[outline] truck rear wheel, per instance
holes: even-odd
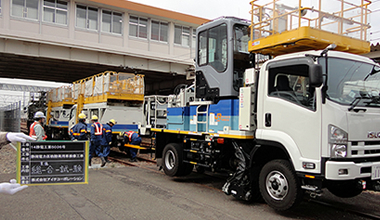
[[[299,180],[296,175],[289,161],[285,160],[273,160],[265,164],[260,173],[259,180],[259,186],[261,194],[263,198],[269,206],[276,210],[280,211],[284,211],[290,209],[294,207],[302,200],[304,192],[301,188]]]
[[[183,150],[181,145],[176,143],[170,143],[165,146],[163,153],[163,169],[166,175],[171,176],[184,176],[189,174],[192,172],[194,165],[190,164],[183,163]]]
[[[361,183],[358,181],[332,181],[328,183],[327,188],[330,192],[336,196],[343,198],[347,198],[354,197],[358,195],[363,191],[363,187]]]

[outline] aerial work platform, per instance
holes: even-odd
[[[81,93],[84,95],[84,104],[107,102],[108,100],[133,101],[144,102],[144,75],[128,73],[115,72],[109,71],[104,72],[75,82],[73,84],[74,99],[78,99]]]
[[[249,52],[275,56],[288,53],[309,50],[316,50],[323,49],[333,43],[337,46],[335,50],[343,51],[358,54],[362,54],[370,52],[370,44],[367,40],[367,32],[370,27],[368,23],[368,16],[370,12],[368,6],[371,2],[367,0],[350,0],[352,1],[338,0],[324,1],[320,0],[296,1],[282,1],[274,0],[269,2],[265,0],[265,4],[259,4],[260,1],[255,0],[251,1],[252,9],[251,39],[249,43]]]

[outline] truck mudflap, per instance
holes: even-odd
[[[251,184],[251,183],[248,172],[247,165],[249,161],[249,155],[242,150],[242,148],[240,148],[236,142],[232,142],[232,144],[235,149],[235,156],[237,161],[237,165],[236,170],[227,180],[225,184],[223,185],[222,190],[224,192],[228,195],[232,195],[237,198],[249,201],[250,200],[252,199]]]

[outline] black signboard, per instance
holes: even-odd
[[[28,185],[52,185],[75,184],[88,184],[88,162],[89,156],[88,154],[89,150],[88,142],[82,141],[38,141],[34,142],[19,143],[18,147],[17,170],[17,177],[18,183]]]

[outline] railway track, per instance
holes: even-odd
[[[156,164],[156,162],[154,159],[146,158],[141,156],[137,156],[137,159],[139,162],[131,162],[130,163],[129,159],[125,153],[112,150],[111,149],[110,155],[107,157],[112,161],[117,162],[127,166],[140,166],[141,163],[138,163],[141,162],[142,161],[149,163]]]

